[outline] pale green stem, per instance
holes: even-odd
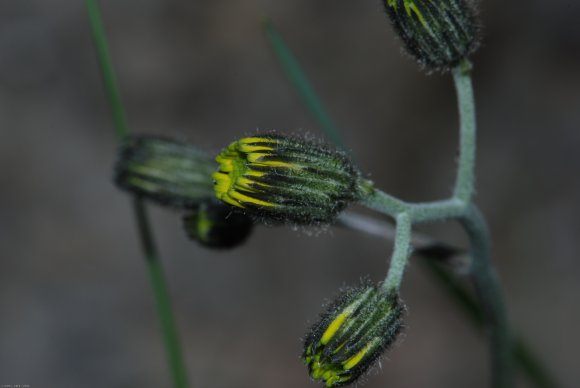
[[[474,206],[453,205],[453,199],[449,205],[443,201],[431,204],[415,204],[403,203],[375,189],[373,193],[366,199],[372,202],[372,208],[393,217],[393,211],[400,211],[396,215],[397,225],[394,252],[389,272],[383,287],[389,290],[399,286],[407,258],[410,239],[411,227],[415,216],[424,219],[434,220],[441,219],[456,219],[462,224],[470,239],[472,262],[471,260],[470,276],[477,292],[483,311],[490,341],[493,377],[493,386],[497,388],[507,388],[513,386],[512,365],[512,350],[511,337],[501,289],[490,260],[489,240],[484,219]]]
[[[413,254],[424,256],[428,255],[430,259],[444,264],[458,273],[462,273],[466,272],[471,260],[468,254],[463,249],[437,240],[428,235],[413,231],[411,241]],[[394,242],[396,234],[396,227],[387,221],[366,215],[350,211],[344,211],[337,216],[336,225],[350,230],[357,231],[380,238],[384,238]]]
[[[485,325],[486,314],[482,311],[482,303],[477,301],[467,287],[455,275],[458,269],[462,274],[466,259],[471,263],[466,254],[454,247],[449,247],[448,252],[455,256],[446,256],[443,262],[437,252],[433,255],[429,250],[429,246],[440,244],[427,236],[422,236],[414,233],[412,242],[414,249],[413,253],[421,257],[420,263],[424,265],[441,285],[443,285],[450,295],[479,329]],[[560,387],[554,377],[543,364],[540,357],[531,349],[526,340],[520,337],[514,337],[512,345],[513,359],[535,387],[542,388],[555,388]],[[395,234],[395,228],[385,221],[364,215],[350,212],[344,212],[337,218],[337,224],[349,229],[359,231],[372,236],[394,240]]]
[[[497,388],[507,388],[513,386],[513,350],[508,317],[500,285],[495,271],[490,261],[490,246],[487,227],[484,218],[476,207],[471,205],[459,220],[468,234],[470,241],[472,261],[470,275],[484,313],[483,315],[485,324],[490,341],[493,382],[493,386]]]
[[[367,180],[361,180],[358,185],[361,198],[360,202],[365,206],[369,208],[390,216],[394,218],[402,212],[409,212],[409,204],[395,197],[375,188],[372,182]]]
[[[458,104],[460,127],[460,137],[459,156],[456,181],[453,194],[453,197],[466,203],[470,203],[474,189],[475,171],[474,173],[476,144],[476,130],[475,107],[471,77],[470,76],[471,64],[466,60],[453,70],[453,77],[458,100]]]
[[[410,217],[408,213],[403,212],[397,215],[396,220],[396,230],[394,246],[388,273],[382,287],[383,291],[389,293],[393,291],[398,292],[402,281],[403,276],[411,250],[412,226]]]
[[[151,230],[144,202],[136,195],[133,202],[137,225],[153,292],[167,354],[169,365],[173,379],[173,387],[178,388],[184,388],[188,387],[186,370],[182,354],[175,321],[173,317],[168,289],[159,257]],[[122,102],[116,81],[98,5],[96,0],[86,0],[86,4],[93,34],[98,58],[104,82],[106,95],[112,112],[115,129],[119,142],[123,142],[129,133]]]
[[[476,133],[474,99],[469,71],[471,66],[466,61],[453,71],[460,115],[460,149],[455,187],[452,198],[446,200],[424,203],[408,203],[374,188],[371,182],[365,180],[359,184],[363,204],[392,217],[399,217],[400,213],[408,214],[410,224],[451,219],[459,220],[469,235],[472,249],[472,260],[470,274],[485,315],[486,324],[489,332],[493,375],[493,386],[497,388],[511,387],[513,383],[512,368],[512,348],[508,322],[501,289],[490,260],[489,241],[484,219],[474,206],[470,205],[474,188],[474,169],[476,145]],[[394,249],[397,251],[397,242]]]
[[[351,211],[343,211],[337,216],[336,225],[344,227],[347,229],[359,231],[369,235],[385,238],[389,240],[394,241],[396,233],[396,229],[394,225],[384,220]],[[414,248],[420,249],[432,247],[436,245],[438,246],[443,244],[442,242],[438,241],[427,235],[414,232],[411,242]],[[452,248],[456,251],[460,251],[460,248]]]
[[[362,204],[369,208],[390,216],[394,218],[401,212],[407,212],[411,219],[412,223],[421,223],[433,221],[438,221],[457,218],[465,212],[465,203],[460,200],[453,198],[446,200],[432,202],[416,203],[411,203],[403,201],[380,190],[372,186],[372,182],[362,180],[359,184],[360,191],[364,193],[361,200]]]

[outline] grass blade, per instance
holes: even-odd
[[[292,83],[295,89],[306,106],[332,142],[345,151],[348,152],[337,127],[327,113],[296,58],[286,45],[282,38],[275,28],[273,24],[269,19],[265,18],[263,22],[264,31],[278,59],[288,78]]]

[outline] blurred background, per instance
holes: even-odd
[[[128,196],[114,188],[111,179],[117,146],[83,2],[22,0],[0,3],[0,384],[28,384],[32,387],[169,387],[169,378],[161,337]],[[302,64],[343,134],[362,170],[388,192],[412,201],[441,199],[451,192],[457,143],[456,101],[450,76],[426,75],[401,50],[379,1],[308,0],[278,1],[102,0],[102,10],[131,131],[178,137],[217,151],[237,137],[260,130],[299,131],[323,136],[285,77],[260,29],[260,18],[269,15]],[[577,351],[580,340],[580,263],[578,259],[580,222],[580,23],[580,3],[573,0],[511,2],[487,0],[480,7],[484,30],[483,45],[473,58],[479,129],[477,202],[489,220],[494,244],[494,258],[504,287],[513,324],[527,338],[565,388],[580,385]],[[153,225],[166,270],[193,388],[315,387],[300,360],[301,338],[329,299],[344,285],[356,285],[363,276],[378,282],[385,276],[391,243],[335,228],[315,236],[288,228],[258,228],[244,247],[227,253],[204,250],[183,235],[180,214],[151,206]],[[378,373],[370,374],[365,387],[488,387],[489,369],[485,342],[419,264],[410,264],[401,293],[409,308],[404,339],[387,354]],[[451,243],[465,243],[461,230],[453,224],[435,224],[424,230]],[[520,378],[519,387],[531,386]]]

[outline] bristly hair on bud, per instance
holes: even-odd
[[[479,26],[477,21],[475,7],[471,0],[383,0],[386,12],[409,53],[416,58],[420,64],[431,70],[447,71],[456,66],[476,50],[479,45]]]
[[[145,135],[134,135],[128,137],[120,147],[119,155],[115,168],[115,182],[119,188],[141,196],[162,205],[183,209],[196,207],[200,202],[213,198],[213,183],[211,175],[215,169],[215,165],[211,157],[204,151],[192,145],[165,137]]]
[[[381,355],[395,340],[402,327],[402,318],[404,307],[396,292],[386,293],[378,287],[368,285],[345,291],[331,304],[325,313],[321,315],[321,319],[312,327],[304,342],[304,351],[302,357],[311,377],[324,383],[326,387],[337,387],[350,384],[356,380],[375,363]]]
[[[216,160],[219,164],[219,170],[213,174],[215,194],[217,198],[262,221],[286,222],[303,225],[317,225],[331,222],[340,210],[345,208],[348,202],[359,199],[360,195],[357,184],[360,174],[344,153],[323,145],[297,138],[272,133],[243,138],[232,143],[217,156]]]
[[[232,207],[213,199],[201,203],[198,208],[191,210],[184,218],[184,227],[187,234],[192,240],[196,240],[199,244],[209,248],[232,248],[241,245],[251,233],[254,224],[251,218],[239,212],[233,211]]]

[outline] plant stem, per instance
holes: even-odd
[[[461,257],[459,266],[456,265],[453,256],[443,261],[440,256],[431,254],[429,248],[431,244],[439,244],[427,236],[413,234],[412,242],[415,248],[413,254],[421,258],[420,262],[446,291],[477,328],[481,329],[484,324],[484,314],[480,305],[469,290],[454,274],[457,268],[463,273],[464,261]],[[518,336],[514,336],[512,352],[514,361],[533,385],[538,388],[555,388],[559,386],[552,374],[547,370],[537,355],[530,348],[526,340]],[[386,222],[375,218],[350,212],[343,212],[338,219],[338,225],[374,236],[394,240],[395,232],[394,228]],[[463,256],[462,252],[450,247],[448,251]]]
[[[398,214],[410,211],[410,204],[403,201],[380,190],[374,187],[373,183],[367,180],[362,180],[359,184],[359,190],[361,194],[361,203],[368,208],[388,215],[393,218],[396,218]]]
[[[544,366],[540,360],[532,351],[526,341],[519,337],[515,337],[513,345],[514,347],[514,359],[518,362],[520,366],[526,373],[529,380],[538,388],[555,388],[559,386],[554,378]]]
[[[470,202],[474,189],[475,171],[474,173],[476,142],[476,130],[475,107],[472,84],[470,74],[471,64],[466,60],[453,70],[453,78],[458,100],[458,104],[460,127],[460,137],[459,156],[456,180],[453,195],[453,197],[466,203]]]
[[[440,241],[436,240],[430,236],[416,232],[412,232],[411,244],[413,248],[413,254],[423,257],[429,257],[431,261],[442,263],[447,267],[452,269],[460,273],[465,273],[471,260],[464,249],[450,245]],[[347,229],[361,232],[370,235],[392,241],[395,241],[396,232],[396,228],[388,222],[372,217],[349,211],[345,211],[337,216],[336,225]]]
[[[359,231],[366,234],[394,241],[396,233],[396,228],[390,223],[376,218],[351,211],[344,211],[339,214],[336,220],[336,225],[344,227],[347,229]],[[413,232],[411,243],[415,249],[429,249],[430,247],[442,245],[443,243],[434,239],[427,235]],[[460,248],[449,247],[449,249],[459,253]]]
[[[507,388],[513,386],[512,364],[512,342],[507,314],[497,276],[490,262],[490,246],[487,228],[484,218],[476,207],[472,205],[464,215],[459,220],[466,231],[470,240],[472,261],[470,275],[482,308],[485,325],[490,339],[491,360],[493,375],[493,386],[497,388]]]
[[[367,181],[361,185],[364,189],[365,193],[362,198],[361,202],[367,207],[395,218],[399,213],[404,212],[409,213],[412,223],[421,223],[433,221],[441,221],[451,219],[456,219],[462,215],[465,211],[465,203],[455,198],[433,202],[415,203],[411,203],[403,201],[384,192],[379,189],[372,187],[372,184]]]
[[[382,286],[383,290],[388,293],[392,291],[398,292],[401,284],[407,261],[411,251],[411,246],[412,228],[411,219],[408,213],[402,212],[396,218],[396,231],[394,247],[387,276]]]
[[[186,370],[181,349],[175,321],[173,317],[168,289],[164,276],[163,270],[151,230],[144,203],[139,197],[135,195],[133,202],[137,225],[156,305],[157,313],[159,318],[173,382],[174,388],[184,388],[188,387]],[[106,38],[98,5],[96,0],[86,0],[86,5],[88,12],[98,58],[104,82],[106,95],[113,117],[116,132],[119,142],[123,142],[129,133],[123,106],[110,57]]]
[[[181,347],[171,306],[167,283],[166,283],[163,269],[153,237],[144,202],[136,195],[133,202],[142,248],[149,274],[151,284],[154,292],[154,296],[159,317],[169,364],[173,378],[173,386],[177,388],[184,388],[188,386],[186,369],[183,360]]]

